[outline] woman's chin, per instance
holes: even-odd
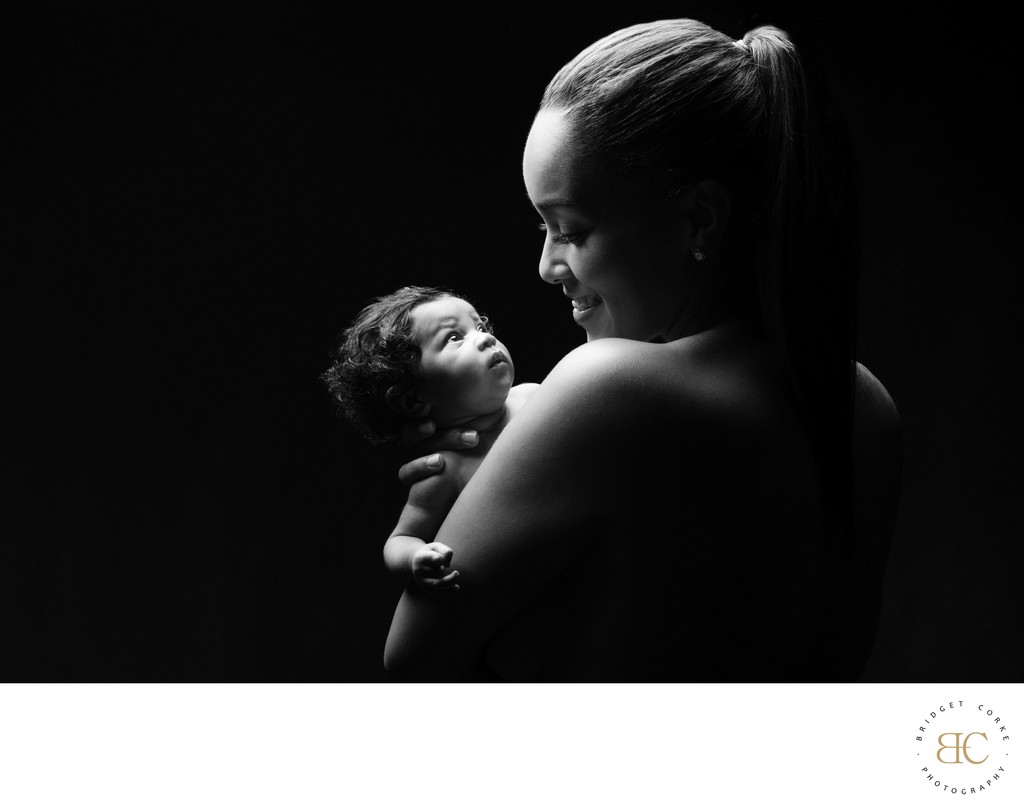
[[[584,310],[574,309],[573,314],[575,323],[586,331],[588,342],[610,336],[606,308],[603,302]]]
[[[595,296],[591,296],[597,303],[591,303],[582,307],[574,299],[573,314],[574,321],[579,325],[586,328],[587,324],[599,319],[604,313],[605,306],[603,301]]]

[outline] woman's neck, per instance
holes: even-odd
[[[653,342],[669,342],[711,330],[720,326],[736,322],[758,323],[760,319],[758,301],[755,288],[751,285],[743,285],[720,291],[718,295],[710,295],[705,298],[706,303],[702,306],[694,308],[685,305],[680,307],[674,320]]]

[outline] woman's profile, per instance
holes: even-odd
[[[437,531],[437,541],[453,549],[460,570],[461,596],[441,601],[407,589],[397,608],[386,645],[385,666],[399,678],[452,680],[484,676],[527,681],[828,681],[857,679],[870,651],[879,607],[882,573],[899,495],[901,439],[895,408],[881,383],[855,361],[856,195],[850,152],[825,95],[784,31],[762,26],[737,41],[693,20],[667,20],[622,29],[593,44],[559,70],[545,91],[524,148],[523,180],[546,233],[538,271],[588,337],[559,363],[501,434]],[[425,448],[448,448],[443,435]]]

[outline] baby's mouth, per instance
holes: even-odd
[[[581,312],[586,311],[599,305],[604,302],[601,297],[597,295],[590,295],[586,296],[573,298],[572,303],[574,310]]]
[[[508,358],[504,353],[499,350],[495,352],[489,364],[489,367],[493,367],[499,364],[508,362]]]

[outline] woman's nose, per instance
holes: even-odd
[[[555,246],[548,240],[543,248],[539,266],[540,277],[545,281],[552,284],[558,284],[572,276],[572,272]]]

